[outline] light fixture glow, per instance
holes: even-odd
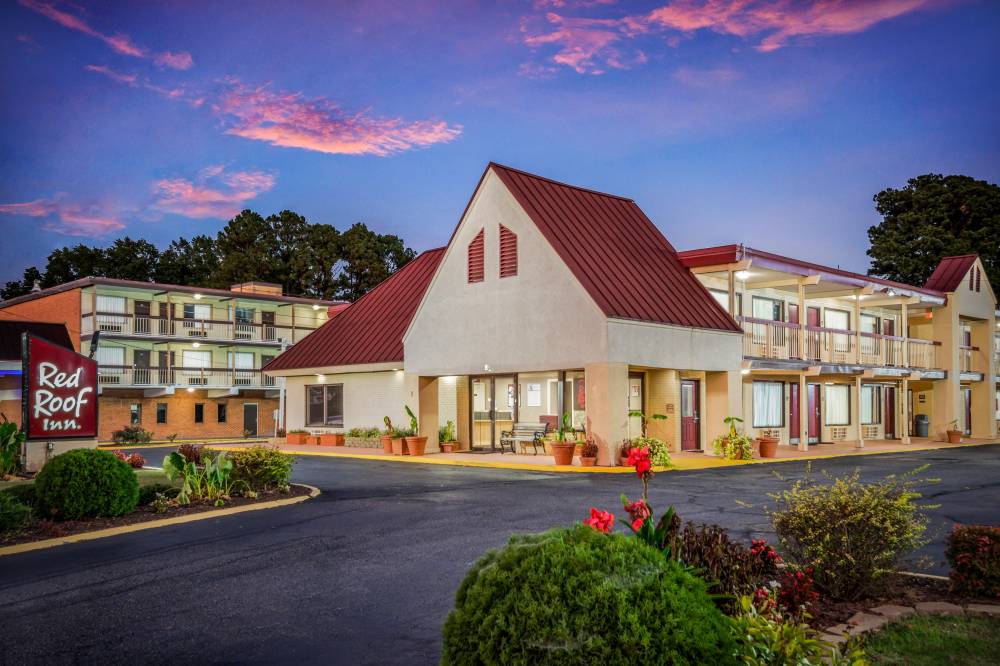
[[[191,387],[189,387],[186,389],[188,393],[193,393],[195,389]]]
[[[740,370],[742,375],[746,375],[750,374],[750,370],[746,368]]]
[[[195,293],[194,295],[194,299],[199,300],[203,298],[203,295],[199,293]]]
[[[737,279],[743,281],[747,280],[752,274],[748,271],[744,270],[740,270],[734,274]]]
[[[312,307],[313,310],[319,310],[321,306],[317,304],[314,304]]]
[[[196,348],[200,347],[200,342],[199,342],[196,341],[192,343],[192,347]]]

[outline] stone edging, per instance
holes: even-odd
[[[890,604],[877,606],[865,611],[856,613],[844,623],[828,627],[821,631],[821,639],[836,645],[843,644],[850,638],[882,629],[886,624],[917,614],[944,615],[968,615],[1000,618],[1000,604],[972,603],[962,606],[948,602],[922,602],[912,606],[903,606]]]
[[[321,492],[318,488],[305,484],[292,484],[305,487],[310,490],[309,494],[296,497],[242,505],[236,507],[222,508],[176,517],[148,521],[121,526],[79,533],[61,537],[17,544],[0,548],[0,557],[55,547],[67,544],[104,538],[139,531],[216,518],[223,516],[296,504],[318,496]]]

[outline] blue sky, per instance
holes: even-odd
[[[610,0],[533,0],[496,2],[236,3],[111,3],[11,0],[0,6],[0,78],[5,102],[0,108],[0,216],[2,280],[13,279],[56,247],[81,242],[104,244],[126,234],[164,246],[175,237],[217,232],[234,212],[246,206],[265,214],[288,208],[342,229],[359,220],[420,250],[445,243],[487,161],[493,160],[568,182],[633,197],[678,249],[736,242],[864,272],[867,227],[877,221],[871,195],[924,172],[957,173],[1000,182],[1000,39],[1000,3],[953,0],[749,0],[681,0],[633,3]]]

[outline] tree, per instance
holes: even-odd
[[[220,263],[214,280],[218,283],[228,285],[249,281],[278,282],[277,242],[272,225],[259,214],[247,209],[229,221],[216,237],[216,247],[220,256]]]
[[[117,240],[108,248],[104,250],[103,267],[103,276],[118,279],[141,281],[154,281],[160,256],[159,250],[146,240],[134,240],[127,236]]]
[[[923,285],[943,257],[973,253],[980,255],[989,280],[995,289],[1000,285],[1000,186],[966,176],[927,174],[911,179],[903,189],[888,188],[873,196],[877,211],[883,218],[882,222],[868,229],[870,244],[867,254],[873,259],[869,274],[914,285]]]
[[[0,299],[6,300],[30,293],[37,281],[42,287],[43,276],[37,267],[31,266],[24,270],[22,281],[11,281],[7,282],[4,288],[0,289]]]
[[[405,246],[401,238],[394,235],[380,235],[370,230],[362,223],[355,223],[351,228],[341,234],[342,261],[336,283],[337,297],[352,301],[362,296],[416,256],[415,252]]]
[[[161,253],[156,270],[156,281],[162,283],[204,287],[217,286],[214,280],[220,262],[214,238],[204,235],[193,236],[190,241],[182,237],[171,242],[167,249]]]
[[[307,243],[308,255],[307,281],[303,293],[317,298],[328,299],[334,298],[337,288],[337,278],[336,273],[341,260],[342,251],[341,242],[341,235],[332,225],[318,224],[309,226],[309,237]]]
[[[44,276],[43,287],[53,286],[90,276],[103,276],[105,272],[105,254],[103,249],[79,244],[73,248],[65,247],[53,251],[48,257]]]

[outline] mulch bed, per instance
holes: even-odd
[[[237,497],[227,500],[223,507],[217,507],[210,503],[193,503],[186,505],[169,505],[165,512],[159,513],[150,505],[140,506],[132,513],[122,516],[69,521],[34,520],[21,530],[0,536],[0,546],[5,546],[56,538],[105,529],[130,525],[254,504],[276,500],[293,498],[307,495],[311,492],[308,487],[292,484],[288,493],[282,493],[275,491],[261,492],[256,499]]]
[[[819,601],[811,610],[812,617],[810,624],[818,628],[822,628],[843,623],[856,613],[881,605],[913,606],[922,602],[948,602],[961,605],[982,601],[995,604],[995,600],[978,600],[953,594],[949,590],[949,581],[910,576],[896,575],[890,578],[883,592],[877,596],[856,601],[837,601],[822,596]]]

